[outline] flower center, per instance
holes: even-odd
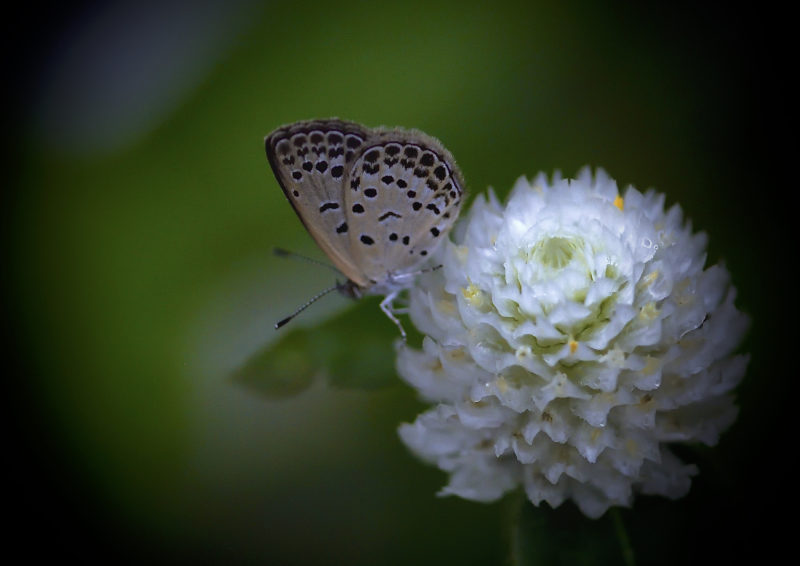
[[[566,266],[573,260],[575,253],[580,247],[578,243],[573,239],[562,237],[551,237],[540,241],[535,244],[530,251],[529,257],[546,267],[556,270],[562,269]]]

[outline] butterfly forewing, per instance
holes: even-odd
[[[362,271],[352,257],[348,218],[345,208],[344,195],[344,184],[348,169],[360,153],[370,134],[368,130],[357,124],[335,120],[299,122],[279,129],[268,136],[265,141],[267,156],[277,180],[301,221],[323,251],[348,278],[362,286],[369,284]]]
[[[461,180],[451,156],[436,140],[418,132],[390,131],[377,134],[377,144],[369,140],[361,154],[350,167],[345,186],[346,211],[349,217],[351,254],[368,279],[375,283],[381,283],[391,276],[415,271],[445,238],[458,215],[462,196]]]

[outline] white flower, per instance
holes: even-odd
[[[480,195],[448,245],[438,254],[443,268],[424,275],[410,292],[410,318],[425,335],[422,350],[399,348],[398,373],[436,406],[399,430],[402,439],[418,456],[450,473],[450,483],[440,492],[479,501],[492,501],[521,484],[534,505],[544,500],[554,507],[571,498],[587,516],[598,517],[613,505],[630,505],[635,492],[678,498],[687,492],[696,467],[684,464],[669,451],[668,442],[699,442],[712,445],[737,416],[732,390],[745,374],[748,356],[733,354],[747,327],[749,319],[734,307],[735,293],[724,265],[705,267],[706,235],[694,233],[677,205],[664,211],[664,196],[651,190],[643,194],[630,186],[621,197],[615,182],[600,170],[593,176],[587,168],[575,180],[549,179],[540,174],[532,184],[519,178],[504,209],[491,191],[487,200]]]

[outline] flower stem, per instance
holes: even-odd
[[[612,507],[609,511],[621,548],[624,564],[627,566],[635,566],[635,561],[633,549],[620,513],[618,508]]]

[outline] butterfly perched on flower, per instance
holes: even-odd
[[[380,307],[398,327],[405,339],[405,332],[392,311],[392,302],[402,290],[410,285],[426,261],[445,238],[457,218],[464,195],[462,176],[450,152],[437,140],[419,131],[394,128],[368,128],[357,123],[334,119],[295,122],[277,129],[265,138],[266,154],[276,179],[304,226],[347,281],[334,287],[348,297],[357,298],[367,294],[385,296]],[[282,326],[321,294],[279,323],[275,327]]]

